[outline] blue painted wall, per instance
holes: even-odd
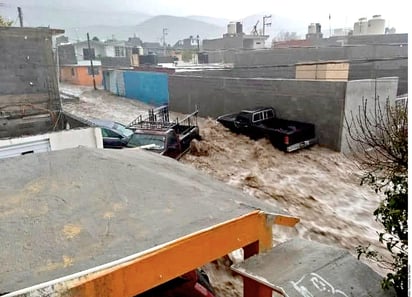
[[[128,98],[137,99],[142,102],[156,106],[159,106],[164,104],[169,103],[168,76],[168,74],[164,73],[149,72],[133,71],[124,71],[123,74],[124,79],[125,95]]]

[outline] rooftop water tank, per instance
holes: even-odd
[[[241,22],[236,22],[236,33],[238,34],[242,34],[243,32],[243,26]]]
[[[373,18],[368,21],[368,34],[384,34],[385,32],[385,19],[381,18],[381,15],[374,15]]]
[[[227,33],[230,34],[236,34],[236,23],[234,22],[230,22],[227,27]]]
[[[308,34],[315,34],[316,32],[316,25],[313,23],[311,23],[308,27]]]
[[[368,26],[367,18],[361,18],[357,21],[359,22],[355,22],[354,25],[353,35],[363,35],[367,34]]]

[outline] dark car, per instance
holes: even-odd
[[[89,120],[93,126],[100,127],[102,132],[103,142],[103,148],[122,148],[126,146],[128,142],[130,137],[133,133],[133,131],[129,129],[124,125],[120,123],[108,120],[97,119]]]

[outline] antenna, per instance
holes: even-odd
[[[262,32],[264,36],[265,34],[265,27],[267,26],[271,26],[271,23],[266,23],[266,19],[271,19],[272,15],[267,15],[269,16],[264,15],[266,16],[263,16],[263,28]]]
[[[258,35],[257,26],[259,22],[259,19],[253,27],[253,29],[251,33],[251,34],[256,35]]]

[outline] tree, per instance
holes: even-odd
[[[182,60],[186,62],[191,62],[193,60],[193,56],[195,52],[192,50],[184,50],[182,53]]]
[[[14,21],[8,21],[4,18],[1,15],[0,18],[0,27],[8,27],[12,26],[13,22]]]
[[[96,36],[95,36],[91,39],[94,41],[100,41],[100,39]]]
[[[408,282],[408,227],[407,223],[408,213],[408,169],[407,102],[393,106],[387,99],[383,107],[378,98],[376,98],[374,106],[369,108],[367,100],[363,99],[357,114],[351,113],[349,119],[345,117],[349,138],[350,148],[361,167],[366,173],[361,180],[361,184],[368,184],[378,193],[384,193],[384,199],[373,213],[377,221],[382,224],[384,231],[379,233],[379,240],[391,254],[393,260],[389,262],[371,248],[359,246],[357,250],[359,259],[362,255],[377,262],[382,266],[390,270],[382,282],[382,287],[386,289],[393,287],[399,296],[407,296]]]

